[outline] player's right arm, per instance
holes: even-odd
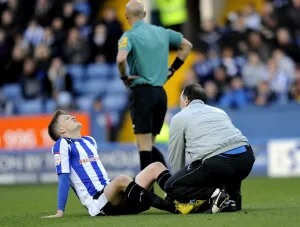
[[[182,34],[170,29],[168,29],[166,30],[169,36],[169,44],[179,49],[178,50],[177,56],[173,63],[169,69],[169,73],[168,78],[169,80],[173,75],[182,65],[188,56],[191,51],[193,46],[187,39],[183,38]]]
[[[66,203],[67,201],[70,184],[70,164],[69,151],[69,147],[67,141],[62,138],[57,141],[53,147],[52,152],[53,155],[55,160],[56,171],[58,175],[59,180],[58,187],[57,211],[58,212],[54,215],[46,216],[42,218],[54,218],[63,217],[64,212]]]

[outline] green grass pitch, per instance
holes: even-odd
[[[90,217],[85,209],[82,207],[72,191],[71,190],[66,209],[65,217],[61,219],[40,219],[40,216],[54,214],[56,210],[56,185],[39,185],[17,186],[0,186],[0,226],[7,226],[11,227],[20,226],[30,227],[41,226],[67,227],[84,226],[103,227],[107,226],[112,227],[141,227],[145,226],[154,227],[212,227],[216,226],[233,227],[257,227],[261,226],[266,227],[283,227],[300,226],[300,179],[278,179],[256,178],[251,178],[243,183],[243,202],[244,210],[236,213],[222,213],[214,215],[201,214],[181,215],[175,215],[153,209],[139,215],[106,217]],[[156,188],[156,192],[162,195],[161,191]]]

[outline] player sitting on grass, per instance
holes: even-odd
[[[169,202],[147,190],[151,188],[155,180],[163,190],[165,182],[172,176],[161,163],[157,162],[150,165],[136,176],[135,181],[126,176],[120,176],[115,179],[110,181],[98,155],[96,142],[92,137],[86,136],[82,137],[80,133],[82,125],[78,122],[74,116],[70,116],[65,111],[57,110],[52,120],[48,127],[48,131],[51,138],[56,142],[53,147],[52,152],[55,158],[56,171],[59,177],[58,190],[58,206],[56,215],[47,216],[44,218],[54,218],[63,216],[68,195],[70,185],[83,205],[88,211],[91,216],[105,215],[135,214],[148,210],[150,206],[173,213],[188,214],[194,209],[194,203],[177,204]]]

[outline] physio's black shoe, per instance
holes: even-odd
[[[229,197],[229,196],[225,190],[216,189],[213,194],[211,198],[210,199],[210,209],[205,212],[208,213],[214,214],[219,212],[224,204],[224,203],[228,201]]]

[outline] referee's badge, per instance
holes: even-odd
[[[128,37],[123,37],[119,40],[118,45],[118,47],[121,48],[123,47],[127,47]]]

